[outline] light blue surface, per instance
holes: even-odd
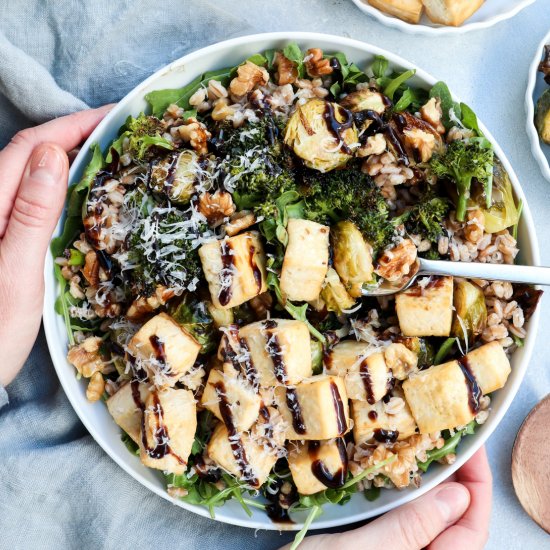
[[[79,108],[80,100],[92,106],[117,99],[160,66],[197,47],[237,34],[255,31],[309,30],[343,35],[373,43],[405,57],[446,82],[462,100],[472,105],[506,152],[522,183],[536,223],[543,263],[550,266],[549,212],[548,187],[531,155],[525,130],[524,97],[528,67],[540,40],[550,27],[549,0],[540,0],[516,17],[489,30],[451,37],[431,38],[404,34],[385,27],[364,15],[349,0],[279,0],[272,2],[217,0],[215,8],[205,2],[95,1],[87,7],[69,0],[52,3],[43,14],[43,2],[7,0],[0,7],[0,147],[18,127]],[[148,547],[183,548],[275,548],[290,537],[219,525],[177,509],[148,492],[116,466],[86,434],[59,387],[41,336],[21,376],[8,388],[11,403],[0,414],[0,547],[21,548],[91,547],[100,544],[110,548]],[[549,307],[543,298],[543,317],[536,350],[526,378],[507,416],[488,442],[495,480],[495,497],[489,550],[549,547],[550,538],[526,516],[514,495],[510,476],[510,454],[516,432],[531,407],[550,391],[550,372],[547,359],[550,330],[543,319]],[[44,77],[52,73],[60,88]]]

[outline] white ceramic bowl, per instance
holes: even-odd
[[[424,14],[418,24],[409,23],[398,18],[384,13],[378,9],[368,4],[368,0],[352,0],[359,9],[375,18],[387,26],[393,27],[407,33],[431,35],[458,34],[476,30],[488,28],[498,23],[514,16],[523,9],[537,0],[486,0],[482,7],[475,13],[462,25],[458,27],[440,25],[431,21]]]
[[[531,144],[532,153],[537,161],[545,178],[550,182],[550,145],[543,143],[538,134],[534,121],[535,105],[541,95],[549,86],[544,80],[543,74],[538,71],[538,66],[543,56],[544,48],[545,44],[550,44],[550,30],[540,43],[537,49],[533,60],[529,69],[529,73],[525,101],[527,119],[526,122],[526,128]]]
[[[320,34],[295,32],[264,34],[243,37],[216,44],[192,53],[163,68],[134,89],[109,113],[92,134],[73,163],[70,174],[70,182],[77,181],[90,158],[89,146],[96,141],[105,149],[129,113],[135,115],[147,107],[144,97],[147,92],[158,89],[182,86],[199,74],[209,70],[237,64],[250,55],[271,48],[282,47],[289,41],[296,41],[302,48],[319,47],[326,51],[341,51],[362,67],[371,62],[374,55],[382,54],[388,58],[393,67],[404,69],[412,68],[411,64],[391,53],[365,43],[345,38]],[[208,516],[208,510],[170,498],[166,492],[161,473],[142,466],[138,458],[130,454],[120,439],[120,432],[102,403],[89,403],[85,396],[86,383],[76,378],[74,368],[66,361],[67,339],[63,319],[54,312],[54,304],[58,289],[53,273],[53,259],[48,257],[45,271],[46,295],[44,310],[44,326],[52,359],[63,387],[78,416],[101,447],[128,473],[150,490],[182,507],[204,516]],[[488,420],[474,436],[467,437],[461,445],[456,462],[451,466],[434,465],[424,477],[422,487],[418,489],[399,491],[383,491],[379,499],[370,503],[359,493],[347,505],[326,507],[324,514],[315,522],[314,528],[326,528],[357,522],[380,514],[414,499],[446,479],[476,452],[495,429],[510,405],[525,373],[533,347],[538,321],[538,311],[530,321],[525,346],[514,355],[512,373],[505,388],[495,394],[492,402],[493,410]],[[495,143],[495,150],[509,173],[516,193],[525,203],[519,234],[523,263],[537,264],[539,259],[535,232],[529,208],[515,174],[499,146]],[[247,517],[237,502],[230,502],[216,510],[216,518],[220,521],[253,528],[278,529],[261,510],[254,510],[251,518]],[[419,69],[413,81],[416,85],[430,87],[437,80]],[[294,514],[297,523],[287,528],[299,529],[306,515]],[[482,126],[488,138],[494,142],[488,131]]]

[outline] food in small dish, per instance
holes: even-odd
[[[541,140],[546,144],[550,144],[550,88],[547,88],[542,94],[537,101],[535,111],[535,124]],[[544,58],[540,63],[538,69],[544,76],[544,80],[550,87],[550,45],[545,45]]]
[[[244,507],[263,507],[277,521],[287,520],[294,510],[310,510],[314,516],[323,503],[345,503],[355,491],[375,499],[380,490],[419,486],[423,472],[435,461],[452,462],[462,437],[473,432],[490,415],[490,393],[504,387],[511,370],[509,358],[526,337],[525,325],[541,294],[528,286],[428,277],[394,299],[362,298],[362,288],[406,276],[418,255],[455,261],[514,262],[521,204],[516,204],[509,177],[468,106],[455,103],[443,82],[428,91],[408,84],[416,71],[392,72],[386,59],[378,55],[371,67],[360,68],[340,53],[288,46],[254,55],[236,67],[209,72],[180,89],[147,93],[151,113],[128,117],[117,138],[104,152],[97,146],[81,181],[71,189],[64,231],[52,244],[61,291],[56,307],[66,321],[69,340],[68,361],[87,379],[89,400],[104,399],[129,448],[147,466],[164,472],[170,495],[212,509],[235,497]],[[260,493],[265,500],[249,500]]]

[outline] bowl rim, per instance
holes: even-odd
[[[117,115],[125,110],[127,104],[138,96],[143,97],[143,90],[161,76],[208,55],[256,42],[266,42],[297,41],[315,44],[316,40],[330,42],[334,48],[347,47],[363,51],[367,55],[383,55],[393,64],[407,69],[414,68],[423,85],[432,86],[437,80],[428,73],[397,55],[386,50],[362,41],[330,34],[295,31],[253,34],[227,40],[194,51],[160,69],[135,87],[108,113],[84,143],[71,168],[69,178],[70,183],[85,160],[92,143],[98,141],[104,130]],[[53,308],[57,294],[57,284],[53,272],[53,258],[48,250],[44,271],[46,289],[43,312],[44,329],[51,358],[64,391],[77,415],[94,439],[119,466],[145,487],[174,504],[205,517],[211,518],[207,509],[197,505],[191,505],[170,496],[165,489],[157,486],[137,471],[127,460],[119,459],[99,427],[96,427],[83,408],[85,398],[74,393],[68,382],[75,379],[74,370],[66,361],[66,342],[60,339],[56,326],[57,315]],[[402,492],[400,497],[384,505],[368,508],[363,512],[337,519],[315,521],[310,530],[343,526],[376,516],[416,499],[448,478],[478,450],[496,428],[509,408],[525,375],[533,349],[540,317],[540,308],[537,308],[529,323],[529,336],[526,340],[522,358],[514,368],[519,374],[506,385],[506,393],[498,410],[494,410],[480,432],[474,434],[470,448],[461,450],[454,464],[445,467],[419,488],[412,491]],[[495,152],[510,176],[516,197],[524,202],[522,221],[525,227],[526,241],[529,245],[533,265],[540,265],[539,248],[530,209],[518,179],[503,150],[480,120],[480,127],[494,146]],[[270,521],[257,521],[242,514],[242,518],[224,514],[222,506],[216,512],[216,521],[254,529],[281,530],[300,530],[303,526],[302,522],[287,525],[275,524]],[[64,219],[65,209],[54,233],[58,234]]]
[[[419,34],[435,36],[439,36],[447,34],[451,35],[455,35],[488,28],[513,17],[521,11],[537,0],[519,0],[516,5],[501,13],[493,16],[485,20],[471,23],[466,23],[457,27],[433,24],[434,25],[418,24],[410,23],[402,20],[396,17],[385,13],[361,0],[351,0],[363,12],[375,18],[383,24],[411,34]]]
[[[530,140],[532,153],[540,167],[542,174],[550,182],[550,152],[546,155],[542,148],[542,142],[540,138],[534,122],[535,110],[535,100],[534,95],[539,77],[538,66],[542,58],[543,50],[545,45],[550,44],[550,32],[549,30],[538,45],[535,55],[529,67],[528,79],[525,98],[526,122],[526,131]],[[550,145],[546,147],[550,148]]]

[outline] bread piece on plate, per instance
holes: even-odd
[[[427,434],[468,424],[476,416],[470,405],[470,397],[469,390],[464,373],[457,361],[451,361],[446,363],[429,368],[411,377],[403,383],[403,388],[407,402],[421,434]]]
[[[147,398],[145,405],[143,429],[139,443],[141,461],[146,466],[179,475],[184,473],[187,469],[187,463],[193,444],[197,425],[196,408],[194,396],[189,390],[168,388],[164,390],[152,392]]]
[[[306,324],[300,321],[280,319],[268,319],[270,320],[256,322],[245,326],[238,330],[241,344],[247,347],[251,366],[257,374],[259,385],[263,388],[280,384],[293,385],[312,375],[310,339],[310,334]]]
[[[262,243],[257,232],[251,231],[231,237],[206,243],[201,246],[199,253],[205,277],[208,283],[212,301],[215,307],[225,309],[237,306],[266,291],[267,289],[265,264],[266,259]]]
[[[453,277],[433,277],[426,285],[416,284],[406,291],[396,294],[396,310],[401,331],[404,336],[449,336],[451,329],[453,314]]]
[[[422,0],[368,0],[368,3],[372,6],[386,13],[408,22],[416,24],[420,20],[423,8]]]
[[[466,355],[467,364],[472,372],[483,394],[486,394],[498,390],[504,386],[511,371],[510,362],[503,348],[496,340],[477,348]]]
[[[368,401],[373,404],[383,398],[388,391],[389,371],[385,362],[383,353],[379,352],[369,354],[371,346],[367,343],[356,341],[343,341],[334,346],[325,357],[324,364],[326,374],[335,375],[344,378],[348,398],[357,400]]]
[[[179,378],[188,372],[193,366],[200,350],[201,346],[190,333],[183,328],[171,317],[163,312],[152,318],[141,327],[132,338],[128,346],[129,353],[139,360],[141,366],[146,370],[154,384],[158,386],[173,386]]]
[[[343,436],[350,428],[348,398],[343,379],[337,376],[317,375],[303,381],[294,388],[287,388],[280,386],[275,389],[275,399],[279,410],[287,426],[286,439],[291,440],[322,440]]]
[[[287,226],[288,242],[284,257],[280,280],[281,291],[290,301],[313,301],[318,298],[328,269],[329,249],[329,227],[314,222],[300,219],[289,219]]]
[[[117,425],[121,428],[139,445],[140,435],[142,414],[147,398],[150,393],[147,384],[135,382],[129,382],[124,385],[115,393],[107,399],[106,404],[109,412]]]
[[[249,429],[258,418],[259,413],[262,402],[261,398],[255,391],[251,385],[242,377],[227,375],[220,371],[212,369],[210,372],[201,400],[201,404],[207,409],[211,411],[219,420],[223,421],[224,419],[220,409],[220,403],[223,398],[229,404],[235,427],[240,432]],[[233,371],[235,375],[238,372]]]
[[[482,6],[485,0],[422,0],[428,17],[432,22],[444,25],[459,26]]]
[[[292,477],[299,493],[303,495],[310,495],[323,491],[329,487],[336,487],[345,480],[347,469],[347,459],[345,443],[343,439],[333,439],[325,441],[311,441],[303,443],[288,442],[288,462]]]

